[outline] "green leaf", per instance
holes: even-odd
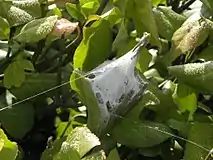
[[[95,14],[98,9],[99,9],[100,5],[100,4],[99,0],[92,0],[88,1],[86,3],[82,3],[82,1],[80,1],[81,9],[85,16],[87,17],[92,14]]]
[[[24,137],[29,130],[33,127],[34,121],[34,110],[33,106],[29,103],[21,103],[23,104],[18,104],[12,107],[7,109],[0,112],[0,120],[2,125],[9,135],[16,139],[20,139]],[[10,100],[6,103],[4,98],[2,95],[1,100],[1,105],[0,107],[1,109],[7,106],[12,104],[12,102],[8,102],[13,100],[7,95],[7,97],[11,99],[11,100]]]
[[[105,61],[109,54],[111,50],[112,40],[112,35],[111,31],[110,24],[109,22],[103,19],[100,19],[92,24],[90,27],[86,27],[86,25],[83,29],[83,39],[78,47],[75,52],[74,59],[74,69],[79,68],[79,69],[84,71],[88,71],[96,67],[101,63]]]
[[[6,19],[5,19],[1,17],[0,18],[0,39],[3,40],[10,38],[9,37],[10,30],[10,26]]]
[[[143,48],[140,54],[140,56],[137,63],[137,67],[140,71],[140,72],[144,73],[143,72],[147,71],[148,67],[149,69],[149,64],[152,58],[151,54],[149,52],[145,47],[144,50]]]
[[[57,20],[57,16],[49,16],[51,17],[47,17],[39,19],[34,20],[26,24],[21,30],[19,34],[14,37],[17,41],[25,43],[30,43],[37,42],[42,39],[46,38],[46,37],[52,30]]]
[[[116,24],[120,22],[121,20],[121,13],[119,9],[115,7],[113,8],[107,12],[100,16],[110,22],[112,28],[115,24]]]
[[[152,42],[159,47],[160,47],[160,45],[157,28],[154,17],[152,11],[152,6],[150,0],[142,0],[144,1],[138,0],[127,0],[126,6],[126,10],[127,16],[133,19],[134,24],[137,31],[138,36],[140,37],[145,31],[150,33],[152,38],[151,41]]]
[[[213,2],[210,0],[200,0],[210,9],[213,13]]]
[[[124,48],[125,46],[126,48],[126,46],[130,40],[129,38],[131,37],[128,35],[128,31],[126,27],[126,23],[127,25],[126,21],[122,20],[119,30],[119,31],[113,43],[112,47],[112,51],[118,51]]]
[[[120,159],[117,149],[116,148],[112,150],[111,150],[106,160],[120,160]]]
[[[79,154],[76,152],[78,151],[76,151],[71,148],[70,148],[69,144],[67,144],[64,142],[63,141],[61,148],[61,149],[57,155],[55,156],[54,156],[53,160],[81,160]]]
[[[179,14],[178,14],[171,9],[167,7],[161,6],[159,6],[155,8],[154,7],[153,11],[155,19],[156,22],[159,35],[167,39],[167,40],[171,40],[172,37],[174,32],[180,27],[185,20],[186,18],[183,16]]]
[[[100,145],[100,142],[98,138],[86,127],[76,127],[67,138],[66,143],[68,143],[70,148],[71,147],[79,153],[80,157],[82,157],[87,153],[93,148],[96,146]]]
[[[157,5],[162,4],[166,5],[166,0],[152,0],[152,4],[155,6],[159,6]]]
[[[173,94],[173,98],[175,102],[179,108],[182,113],[186,111],[189,111],[190,115],[189,113],[189,120],[191,120],[193,119],[193,115],[195,112],[197,108],[197,97],[195,91],[190,87],[184,84],[180,83],[176,86],[176,88]]]
[[[1,147],[0,152],[0,159],[5,160],[15,160],[18,154],[18,147],[16,143],[15,142],[11,142],[7,137],[2,129],[0,129],[0,145],[1,145],[0,149]]]
[[[206,61],[212,61],[213,60],[213,56],[212,52],[213,48],[213,45],[211,45],[207,46],[202,52],[201,50],[201,54],[200,52],[198,56],[197,54],[197,59],[204,59]]]
[[[165,61],[166,64],[169,64],[175,59],[182,54],[186,54],[185,53],[194,49],[202,44],[206,39],[208,37],[210,26],[208,22],[205,18],[200,17],[196,15],[193,15],[187,19],[183,24],[174,34],[172,38],[172,47],[170,51],[166,56],[164,61]]]
[[[41,11],[40,4],[38,0],[26,0],[18,1],[20,0],[15,0],[13,1],[0,1],[0,8],[2,8],[2,10],[0,12],[0,16],[6,19],[8,19],[7,20],[11,26],[16,26],[24,24],[31,21],[36,18],[40,17],[41,15]]]
[[[44,150],[43,154],[42,152],[41,160],[58,160],[53,156],[56,156],[60,150],[62,143],[67,139],[64,137],[60,139],[56,139],[51,145],[51,146]],[[71,153],[73,151],[72,149]]]
[[[78,4],[66,3],[66,10],[68,11],[69,15],[75,19],[81,21],[82,23],[85,19],[84,15],[81,13],[81,9],[79,5]]]
[[[112,137],[119,143],[132,147],[151,147],[155,145],[159,144],[171,137],[171,130],[165,125],[161,123],[154,122],[148,121],[139,121],[141,120],[135,121],[130,120],[127,118],[122,118],[113,129],[111,133]]]
[[[196,160],[205,159],[207,160],[211,156],[207,157],[213,145],[213,136],[212,138],[213,132],[213,125],[210,123],[202,123],[196,122],[192,127],[188,135],[188,140],[194,142],[200,146],[195,146],[195,145],[188,142],[187,142],[185,147],[184,156],[183,160]],[[203,147],[207,148],[209,150],[205,150]]]
[[[87,156],[81,160],[105,160],[106,158],[104,151],[101,150],[101,151],[90,154],[92,155]]]
[[[191,63],[183,65],[179,65],[168,67],[169,73],[176,77],[181,81],[199,91],[207,92],[212,93],[213,91],[213,86],[211,82],[212,82],[213,78],[212,71],[213,73],[213,62],[212,61],[201,63]]]
[[[12,86],[19,87],[21,86],[25,79],[25,70],[24,72],[25,68],[27,70],[33,71],[34,69],[33,65],[30,61],[23,59],[19,59],[21,60],[17,60],[9,64],[9,65],[6,69],[4,73],[4,86],[7,88],[11,88]]]
[[[31,96],[35,96],[35,95],[39,94],[48,90],[50,90],[49,92],[46,92],[46,94],[50,94],[52,92],[50,92],[51,90],[50,89],[56,86],[57,84],[57,75],[52,73],[43,73],[37,74],[39,73],[35,73],[33,74],[26,74],[26,78],[24,82],[22,83],[21,87],[12,87],[10,90],[11,93],[14,94],[17,99],[22,100]],[[54,91],[55,92],[57,92],[56,88]],[[37,100],[39,99],[35,99],[35,101]],[[45,93],[41,94],[44,95],[44,94]],[[63,86],[66,87],[68,86]]]

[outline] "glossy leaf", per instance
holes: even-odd
[[[199,91],[207,92],[212,93],[212,82],[211,84],[213,77],[212,72],[213,68],[213,64],[210,60],[209,62],[201,63],[191,63],[183,65],[178,65],[169,67],[168,69],[171,74],[176,77],[181,81]]]
[[[18,147],[16,143],[15,142],[11,142],[7,137],[3,130],[1,128],[0,131],[0,141],[1,145],[0,154],[0,159],[5,160],[3,159],[8,160],[15,160],[18,154]]]
[[[47,17],[39,19],[34,20],[26,24],[21,30],[19,34],[14,37],[17,41],[25,43],[28,43],[37,42],[42,39],[46,38],[46,37],[52,30],[55,25],[55,24],[57,20],[57,16],[49,16],[51,17]]]

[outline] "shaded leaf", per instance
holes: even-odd
[[[183,65],[178,65],[169,67],[168,69],[171,74],[176,77],[181,81],[197,90],[205,92],[213,93],[213,87],[211,81],[212,83],[213,77],[212,73],[213,67],[213,62],[209,61],[210,62],[198,63],[191,63]]]
[[[29,103],[21,103],[23,104],[18,104],[14,107],[12,107],[6,110],[1,111],[0,114],[0,120],[2,125],[9,135],[16,139],[20,139],[24,137],[29,130],[33,127],[34,121],[34,110],[33,106]],[[6,102],[3,96],[1,98],[1,105],[0,107],[1,109],[7,106],[12,104],[12,99],[10,100],[11,102]],[[8,97],[8,94],[7,95]]]
[[[21,60],[17,60],[9,64],[9,65],[4,72],[4,85],[6,88],[10,88],[14,86],[16,87],[20,87],[23,82],[24,82],[25,78],[25,69],[28,70],[32,70],[30,71],[34,70],[33,64],[29,61],[24,59],[19,59]]]
[[[41,92],[46,92],[46,94],[50,94],[52,92],[50,92],[51,90],[50,89],[56,86],[57,86],[57,75],[52,73],[36,73],[32,74],[26,74],[26,78],[24,82],[22,83],[21,87],[12,87],[10,90],[10,91],[17,99],[22,100],[31,96],[34,96],[39,94],[43,95],[45,94]],[[56,88],[54,91],[57,92]],[[48,93],[47,90],[50,90]],[[66,85],[65,87],[67,87]],[[38,96],[37,98],[39,98]],[[36,99],[35,100],[36,102]]]
[[[39,19],[34,20],[26,24],[21,30],[19,34],[13,38],[20,42],[27,43],[37,42],[42,39],[46,38],[47,35],[51,32],[57,21],[57,16],[49,16],[51,17],[47,17]]]
[[[159,123],[155,122],[145,121],[143,122],[139,120],[137,121],[133,121],[129,120],[126,118],[122,119],[121,119],[113,129],[111,133],[112,137],[119,143],[132,147],[151,147],[161,143],[171,137],[171,130],[166,125]]]
[[[210,123],[202,123],[196,122],[192,127],[188,135],[188,140],[194,142],[200,146],[196,146],[188,142],[186,144],[186,148],[184,152],[184,156],[183,160],[197,160],[210,158],[206,156],[209,154],[209,153],[213,145],[213,125]],[[207,150],[206,151],[203,147],[207,148]]]
[[[213,49],[213,45],[210,45],[207,47],[200,53],[199,54],[197,57],[197,59],[204,59],[206,61],[212,61],[213,59],[213,51],[212,53]]]
[[[0,152],[0,159],[5,160],[15,160],[18,154],[18,147],[16,143],[15,142],[11,142],[7,137],[2,129],[0,129],[0,143],[1,147]]]

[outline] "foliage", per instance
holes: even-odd
[[[0,160],[20,160],[24,159],[37,160],[94,160],[137,160],[142,159],[159,160],[210,160],[213,146],[213,106],[213,84],[213,58],[212,54],[213,44],[213,4],[211,0],[90,0],[21,0],[0,0],[0,128]]]

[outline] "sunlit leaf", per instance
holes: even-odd
[[[182,84],[179,83],[176,87],[175,91],[173,95],[173,98],[175,102],[179,108],[181,112],[189,111],[190,115],[189,113],[189,119],[191,120],[193,119],[193,115],[197,108],[197,97],[195,91],[190,87],[186,85]]]
[[[54,27],[56,22],[57,22],[57,16],[49,16],[51,17],[47,17],[39,19],[34,20],[26,24],[21,30],[19,34],[14,37],[17,41],[21,42],[26,43],[38,42],[39,40],[43,39],[51,32]]]
[[[27,22],[32,21],[32,20],[41,16],[41,10],[40,5],[38,0],[26,0],[18,1],[20,0],[16,0],[12,1],[0,1],[0,8],[2,8],[2,10],[0,12],[0,16],[1,16],[7,20],[11,26],[15,26],[27,23]]]
[[[9,38],[10,28],[9,24],[6,19],[5,19],[1,17],[0,18],[0,39],[3,40],[8,39]]]
[[[197,15],[193,15],[187,19],[183,24],[174,34],[172,38],[172,47],[170,51],[165,58],[165,63],[169,64],[170,63],[176,58],[182,54],[184,54],[188,51],[190,51],[201,45],[206,39],[209,33],[210,26],[207,20]]]
[[[83,39],[78,47],[75,52],[74,59],[74,66],[75,70],[77,68],[84,71],[88,71],[96,67],[100,64],[105,61],[109,54],[111,50],[112,39],[112,35],[109,22],[103,19],[100,19],[92,24],[90,27],[85,26],[83,29]]]
[[[2,129],[0,129],[0,140],[2,147],[1,145],[0,155],[0,159],[5,160],[3,159],[8,160],[15,160],[18,154],[18,147],[16,143],[15,142],[11,142],[7,137]]]
[[[188,63],[190,64],[172,66],[168,68],[170,73],[181,81],[197,90],[201,91],[208,92],[212,93],[213,89],[212,83],[211,83],[213,79],[212,71],[213,69],[213,62],[209,61],[210,62],[200,63]]]
[[[80,3],[82,11],[86,17],[87,17],[92,14],[93,14],[97,11],[100,6],[100,4],[99,0],[91,0],[86,2],[86,0],[83,0],[84,1],[80,1]],[[83,2],[85,1],[85,3]]]

